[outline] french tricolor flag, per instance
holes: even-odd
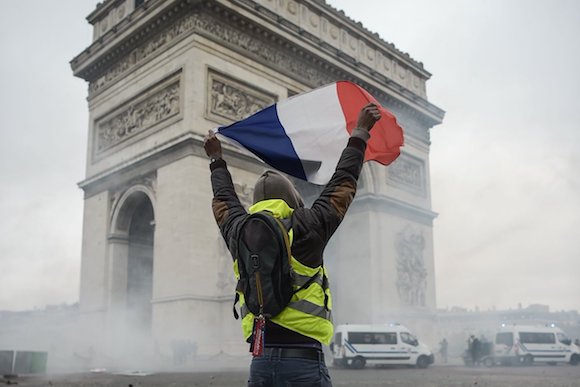
[[[245,119],[226,126],[218,127],[215,132],[227,140],[244,148],[275,169],[309,182],[322,185],[327,183],[333,175],[338,161],[352,131],[356,126],[360,109],[370,102],[377,104],[381,112],[381,118],[373,127],[366,151],[365,161],[373,160],[387,166],[399,156],[400,148],[403,144],[403,132],[394,115],[385,109],[365,90],[356,84],[346,81],[339,81],[306,93],[300,94],[266,108]]]

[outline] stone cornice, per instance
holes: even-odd
[[[119,185],[119,181],[128,181],[144,175],[184,157],[189,156],[195,156],[207,159],[203,146],[203,136],[189,132],[178,137],[173,138],[112,167],[102,171],[78,183],[79,188],[83,189],[87,198],[95,194]],[[248,151],[241,150],[227,143],[222,143],[223,155],[230,165],[250,171],[257,174],[264,170],[264,164]]]
[[[334,20],[338,21],[341,25],[358,38],[383,51],[388,55],[407,65],[419,74],[425,79],[429,79],[431,74],[424,69],[423,63],[415,60],[408,54],[396,48],[394,44],[383,39],[376,33],[365,28],[361,22],[358,22],[348,16],[342,11],[330,5],[324,0],[303,0],[295,2],[305,7],[314,12]],[[274,2],[267,0],[234,0],[237,1],[256,4],[257,11],[260,11],[260,6],[270,7],[271,8]]]
[[[343,11],[335,8],[329,4],[324,0],[312,0],[316,3],[322,4],[326,7],[332,9],[340,18],[349,22],[352,27],[370,36],[377,41],[384,45],[388,46],[390,52],[397,56],[400,60],[409,62],[415,65],[418,69],[422,70],[423,74],[428,78],[432,75],[423,68],[423,63],[415,60],[407,53],[400,50],[396,48],[394,44],[386,41],[379,36],[376,32],[373,32],[365,28],[363,24],[354,20],[346,15]]]
[[[226,46],[297,80],[310,87],[316,87],[342,78],[360,84],[367,89],[388,108],[404,110],[408,116],[414,117],[426,127],[431,127],[441,122],[445,112],[423,98],[381,73],[307,32],[302,32],[289,22],[283,23],[273,19],[277,15],[251,0],[215,0],[211,2],[202,2],[194,0],[149,0],[147,8],[137,10],[114,30],[109,31],[71,62],[75,75],[91,81],[89,99],[132,71],[191,34],[196,33]],[[133,27],[128,24],[132,16],[135,21]],[[139,18],[137,12],[143,13]]]
[[[429,209],[418,207],[397,199],[380,195],[369,193],[362,193],[364,194],[357,195],[352,205],[351,212],[358,212],[370,209],[376,212],[386,211],[428,226],[432,226],[433,220],[439,215]]]
[[[129,53],[137,46],[169,26],[184,13],[187,12],[186,8],[201,2],[201,0],[148,0],[145,6],[139,7],[108,31],[92,42],[92,44],[70,61],[74,75],[91,82],[104,72],[113,64]],[[110,6],[115,2],[111,1],[105,4]]]
[[[224,17],[231,21],[230,25],[252,30],[270,40],[275,42],[277,46],[289,49],[297,56],[308,61],[321,72],[330,75],[328,82],[345,79],[360,84],[368,90],[382,103],[389,107],[397,107],[406,110],[409,115],[419,118],[428,128],[441,123],[445,112],[425,99],[384,74],[378,67],[371,67],[370,63],[359,60],[356,53],[345,51],[286,19],[258,3],[268,3],[264,0],[216,0],[211,6]],[[245,22],[232,12],[240,12],[245,9],[248,15],[258,15],[261,22],[253,26]],[[379,48],[385,50],[390,47],[377,37],[372,36],[378,48],[379,41],[384,45]],[[313,84],[307,80],[299,80],[312,87],[317,87],[327,82]],[[240,7],[233,10],[228,10],[225,5],[236,4]],[[358,34],[353,35],[358,39],[363,39],[363,31],[360,27]],[[300,3],[315,5],[312,1],[305,0]],[[415,67],[415,71],[423,68],[421,63],[420,67]],[[342,16],[353,25],[353,21]],[[410,62],[407,66],[416,66]],[[328,9],[334,8],[324,5]],[[428,77],[431,74],[424,72]],[[370,39],[370,35],[364,37]]]
[[[415,60],[407,53],[397,49],[393,43],[385,41],[376,33],[365,28],[362,23],[356,21],[345,14],[344,11],[335,8],[324,0],[303,0],[298,2],[288,1],[288,7],[292,6],[297,7],[303,6],[327,17],[335,20],[355,34],[383,50],[400,61],[406,64],[426,79],[430,78],[431,74],[424,69],[423,63]],[[161,4],[159,0],[147,0],[137,9],[135,14],[125,17],[127,12],[133,12],[135,8],[124,0],[105,0],[101,3],[98,3],[95,9],[87,16],[87,20],[96,28],[98,23],[109,16],[108,12],[121,11],[119,13],[124,20],[119,20],[125,22],[129,22],[133,19],[141,17],[140,13],[146,12],[150,8],[158,6]],[[267,13],[282,24],[293,24],[287,20],[283,20],[278,14],[272,12],[273,4],[271,0],[227,0],[233,2],[246,3],[253,7],[257,12]],[[112,24],[108,29],[114,28],[116,33],[121,27],[117,24]],[[306,32],[298,26],[294,26],[298,33]],[[100,39],[102,34],[98,31],[93,34]]]
[[[117,4],[124,0],[106,0],[101,3],[97,3],[96,9],[91,12],[86,18],[89,23],[94,24],[98,19],[103,17],[104,14],[112,9]]]
[[[203,139],[200,135],[196,135],[191,133],[186,133],[180,137],[171,139],[155,147],[135,156],[130,159],[125,161],[88,178],[78,183],[78,186],[85,191],[85,196],[89,197],[96,193],[109,189],[112,183],[131,179],[149,172],[178,159],[193,154],[201,156],[203,151],[202,149]],[[166,159],[169,154],[170,159]]]

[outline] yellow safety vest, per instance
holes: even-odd
[[[331,313],[332,301],[326,269],[322,266],[312,268],[304,265],[291,256],[291,266],[294,271],[294,289],[298,289],[314,276],[317,276],[308,287],[300,290],[293,295],[288,305],[276,316],[270,320],[283,327],[328,345],[333,337],[333,327]],[[293,210],[282,199],[269,199],[258,202],[249,208],[250,214],[262,211],[269,211],[277,218],[283,219],[291,217]],[[255,316],[246,308],[243,293],[239,292],[242,320],[242,330],[246,341],[251,337]],[[238,263],[236,256],[233,266],[235,277],[239,280]],[[288,235],[291,245],[293,238],[293,230],[289,229]]]

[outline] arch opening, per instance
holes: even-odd
[[[146,194],[135,195],[134,209],[129,221],[128,236],[127,276],[126,299],[126,314],[129,325],[143,332],[149,332],[151,328],[152,316],[152,306],[151,302],[153,289],[153,265],[154,229],[155,224],[153,206]]]

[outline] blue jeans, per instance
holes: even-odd
[[[250,371],[250,377],[248,383],[248,387],[332,387],[332,385],[328,370],[323,359],[316,360],[297,358],[281,358],[276,355],[266,355],[259,357],[254,357],[251,364]]]

